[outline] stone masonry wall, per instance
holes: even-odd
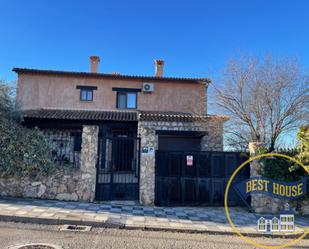
[[[138,124],[138,133],[141,138],[141,148],[146,147],[153,147],[156,151],[158,148],[158,137],[155,130],[187,131],[206,131],[207,135],[203,138],[201,142],[201,146],[202,150],[207,151],[223,151],[223,121],[217,120],[204,120],[206,121],[192,122],[172,122],[150,121],[140,121]],[[144,155],[142,152],[140,162],[140,203],[147,205],[153,205],[155,198],[155,155]]]
[[[276,214],[285,208],[284,207],[286,202],[278,198],[273,198],[262,194],[258,194],[251,197],[251,206],[253,210],[257,213],[271,213]],[[295,200],[290,202],[289,202],[294,212],[294,213],[304,215],[309,215],[309,200]],[[249,144],[250,156],[254,156],[258,155],[258,151],[265,148],[265,144],[258,142],[253,142]],[[250,163],[250,177],[256,177],[260,176],[259,171],[261,167],[259,160],[255,160]]]
[[[98,131],[98,126],[84,126],[83,129],[82,142],[81,161],[80,168],[64,167],[56,170],[51,174],[47,176],[38,176],[35,178],[24,177],[20,178],[13,177],[9,178],[0,178],[0,196],[7,197],[23,197],[34,198],[51,199],[77,201],[85,201],[90,202],[94,200],[96,175],[96,166]]]
[[[99,126],[83,126],[82,140],[81,157],[81,161],[80,174],[81,178],[78,183],[77,190],[79,195],[83,200],[87,200],[94,201],[95,196],[96,178],[96,166],[98,150],[98,140]]]
[[[284,208],[284,202],[281,200],[277,198],[273,198],[262,194],[258,194],[251,197],[251,206],[253,210],[257,213],[272,213],[276,214],[277,213]],[[250,156],[253,157],[259,154],[259,150],[264,149],[265,149],[265,144],[260,142],[252,142],[250,143],[249,144],[249,148]],[[261,167],[260,162],[260,160],[255,160],[250,163],[250,177],[259,177],[261,176],[259,172]]]

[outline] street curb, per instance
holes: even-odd
[[[180,228],[160,227],[155,227],[140,225],[137,226],[133,225],[126,225],[122,223],[116,222],[108,219],[105,221],[91,221],[72,219],[60,219],[50,218],[32,217],[20,216],[4,215],[0,215],[0,221],[9,222],[17,222],[38,224],[51,225],[63,225],[67,224],[74,225],[80,225],[105,228],[125,229],[130,230],[160,231],[172,232],[189,233],[207,234],[214,235],[232,235],[237,236],[236,232],[230,231],[211,230],[201,229]],[[283,234],[277,234],[269,235],[257,233],[250,233],[242,232],[243,236],[254,237],[262,237],[266,238],[269,237],[273,238],[290,239],[294,239],[302,235],[304,233],[290,234],[287,235]],[[309,234],[307,234],[304,239],[309,239]]]
[[[67,224],[76,225],[80,225],[96,227],[113,228],[123,228],[124,226],[123,224],[117,223],[104,222],[94,221],[77,220],[69,219],[62,219],[48,218],[32,217],[16,216],[12,216],[0,215],[0,221],[11,222],[33,223],[35,224],[54,225],[63,225]]]
[[[160,231],[175,232],[203,234],[218,235],[224,235],[239,236],[234,232],[227,231],[211,230],[202,230],[186,229],[162,228],[145,228],[142,230],[155,231]],[[256,233],[250,233],[242,232],[243,235],[248,237],[257,238],[259,237],[264,238],[274,238],[289,239],[293,239],[297,238],[303,234],[303,233],[292,234],[288,235],[280,234],[275,234],[271,235]],[[126,229],[137,230],[141,230],[141,228],[137,227],[136,228],[132,227],[126,227]],[[307,234],[304,239],[309,239],[309,234]]]

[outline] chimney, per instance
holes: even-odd
[[[90,56],[90,72],[93,73],[98,73],[98,67],[100,60],[99,56]]]
[[[161,77],[163,76],[163,72],[164,60],[159,59],[154,61],[155,63],[155,76],[157,77]]]

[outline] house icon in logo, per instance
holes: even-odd
[[[266,233],[279,232],[294,232],[295,230],[295,223],[294,225],[295,219],[294,214],[291,210],[289,204],[285,204],[285,210],[281,211],[279,215],[261,215],[257,217],[257,231]]]

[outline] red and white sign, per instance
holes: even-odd
[[[187,155],[186,158],[186,162],[187,166],[193,166],[193,156],[191,155]]]

